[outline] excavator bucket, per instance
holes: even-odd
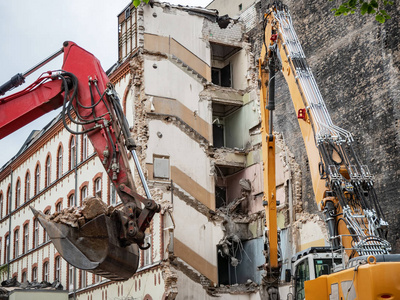
[[[51,221],[41,212],[31,207],[32,211],[46,231],[49,237],[60,254],[68,263],[82,270],[86,270],[111,280],[120,281],[129,279],[136,271],[138,267],[139,257],[139,250],[136,244],[125,247],[120,247],[118,239],[118,230],[115,222],[108,216],[102,214],[91,220],[79,228],[72,227],[64,224]]]

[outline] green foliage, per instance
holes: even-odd
[[[132,2],[136,8],[137,7],[141,4],[141,2],[147,3],[146,4],[150,1],[148,0],[132,0]]]
[[[5,264],[1,266],[0,267],[0,277],[4,275],[8,272],[8,266],[9,265]]]
[[[387,20],[391,18],[390,16],[384,8],[394,4],[394,2],[390,0],[371,0],[367,1],[363,0],[350,0],[342,2],[339,7],[332,9],[336,17],[342,15],[354,14],[358,10],[360,10],[361,15],[370,14],[375,16],[376,21],[383,23]],[[330,0],[328,1],[334,1]]]

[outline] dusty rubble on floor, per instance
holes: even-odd
[[[72,207],[66,208],[60,211],[46,217],[47,219],[52,221],[56,223],[62,223],[68,225],[72,227],[81,227],[87,222],[102,214],[106,214],[107,216],[111,216],[112,212],[116,209],[112,206],[108,206],[99,198],[91,196],[86,198],[83,202],[83,205],[80,207]]]

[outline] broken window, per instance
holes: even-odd
[[[215,118],[213,124],[213,144],[215,148],[221,148],[225,146],[224,133],[224,126],[219,119],[220,118]]]
[[[222,68],[217,68],[213,67],[212,70],[212,83],[224,87],[232,87],[231,72],[231,65],[229,64]]]
[[[212,83],[219,86],[235,88],[233,80],[234,65],[232,64],[235,62],[234,55],[241,50],[241,48],[230,45],[221,44],[212,42],[211,44],[212,64]]]
[[[227,285],[238,284],[245,284],[250,280],[260,285],[262,272],[257,267],[265,263],[265,258],[259,249],[263,249],[263,242],[262,238],[254,239],[245,241],[241,241],[238,236],[233,236],[233,237],[225,239],[221,244],[217,246],[218,256],[218,274],[219,284]]]
[[[220,186],[216,186],[215,189],[215,194],[216,208],[219,208],[224,206],[227,204],[226,201],[226,187]]]

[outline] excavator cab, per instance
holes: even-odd
[[[34,214],[44,228],[60,254],[68,263],[80,269],[86,270],[112,280],[126,280],[137,271],[139,258],[139,249],[147,249],[150,245],[144,245],[145,231],[149,226],[154,214],[160,211],[160,206],[152,200],[135,151],[135,144],[121,106],[118,96],[99,62],[93,55],[72,42],[65,42],[60,50],[23,74],[18,74],[6,83],[0,86],[0,96],[24,82],[25,77],[53,59],[63,53],[64,59],[61,71],[51,71],[44,73],[32,84],[23,90],[4,98],[0,98],[0,106],[3,116],[0,120],[0,139],[51,110],[62,107],[61,117],[65,128],[74,135],[87,134],[106,172],[114,186],[123,204],[122,209],[114,210],[110,213],[100,213],[90,218],[85,218],[76,226],[53,221],[50,217],[31,207]],[[128,152],[133,158],[146,194],[147,199],[137,194],[128,160]],[[88,211],[97,209],[103,204],[101,198],[94,207],[89,207]]]

